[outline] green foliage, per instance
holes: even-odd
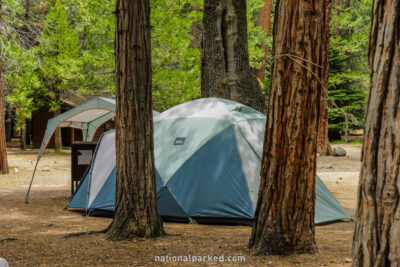
[[[360,147],[362,145],[363,141],[363,139],[361,138],[359,139],[354,139],[349,141],[348,143],[353,144],[353,147]],[[333,140],[329,143],[334,144],[345,144],[347,143],[343,140]]]
[[[6,99],[9,104],[16,109],[15,119],[17,131],[24,126],[25,120],[30,118],[32,112],[36,107],[34,100],[32,96],[41,90],[41,85],[38,74],[36,71],[40,66],[37,59],[33,54],[29,52],[29,48],[32,44],[37,36],[38,30],[35,24],[39,24],[36,16],[32,15],[28,21],[26,18],[26,12],[23,2],[14,0],[3,0],[2,19],[3,19],[1,39],[2,43],[2,68],[3,88],[6,94]],[[39,12],[34,7],[31,12]]]
[[[40,91],[41,85],[38,74],[35,71],[39,66],[38,62],[31,56],[12,43],[5,40],[8,49],[5,52],[4,62],[7,67],[3,77],[4,79],[4,86],[8,88],[14,88],[14,90],[7,90],[10,91],[6,99],[13,107],[16,107],[16,122],[17,130],[19,130],[23,127],[25,120],[30,118],[33,110],[35,110],[35,104],[32,96],[38,91]],[[18,62],[24,62],[24,64],[18,64]],[[10,60],[11,57],[14,60]]]
[[[266,37],[266,32],[261,27],[257,25],[257,19],[258,11],[262,8],[264,4],[264,0],[252,0],[247,2],[247,13],[248,35],[248,45],[250,66],[255,69],[260,69],[262,65],[262,61],[264,54],[263,48],[267,43]]]
[[[79,39],[77,34],[69,28],[69,23],[66,8],[61,1],[57,0],[46,16],[46,20],[49,25],[43,32],[42,36],[45,41],[33,49],[40,59],[42,63],[41,69],[41,79],[44,87],[48,89],[47,93],[47,97],[52,100],[50,104],[52,110],[59,110],[58,100],[62,92],[68,91],[72,88],[76,88],[79,80],[79,72],[81,67],[80,56],[80,50]]]
[[[114,94],[115,61],[114,56],[115,0],[45,0],[31,1],[30,15],[26,17],[25,0],[3,0],[3,19],[8,28],[4,28],[2,33],[3,51],[3,77],[9,103],[16,108],[17,127],[21,127],[35,109],[46,104],[53,109],[59,108],[59,96],[66,92],[98,94]],[[200,97],[201,71],[201,53],[200,48],[202,25],[202,1],[151,0],[153,100],[155,109],[162,111],[180,103]],[[356,116],[359,122],[363,123],[368,82],[368,68],[367,55],[371,5],[372,0],[342,0],[337,7],[333,5],[331,25],[330,52],[329,97],[335,101],[341,109]],[[250,64],[253,68],[260,68],[263,55],[262,47],[267,44],[269,51],[267,55],[267,65],[263,87],[265,94],[268,95],[270,84],[270,66],[272,58],[272,33],[266,41],[265,33],[257,24],[258,11],[264,4],[264,0],[248,0],[247,5],[248,45]],[[340,110],[331,108],[329,113],[330,131],[340,132],[343,128],[344,120]],[[28,33],[28,29],[38,27],[33,33]],[[352,129],[359,127],[350,123]]]
[[[39,36],[35,36],[32,41],[21,50],[14,41],[22,36],[14,36],[12,42],[7,34],[2,36],[8,60],[5,60],[4,79],[8,89],[7,101],[16,109],[18,125],[22,126],[25,120],[29,118],[34,110],[45,105],[56,111],[60,106],[59,97],[66,92],[97,94],[113,94],[115,81],[114,36],[115,26],[115,0],[39,0],[32,3],[29,16],[37,18],[35,22],[39,27]],[[202,1],[151,0],[153,95],[154,109],[162,111],[178,104],[200,97],[201,61],[201,53],[200,48],[202,24]],[[248,5],[248,34],[250,63],[252,67],[260,67],[265,42],[265,34],[257,25],[256,15],[264,0],[249,0]],[[24,0],[4,0],[4,9],[16,19],[9,23],[19,29],[25,26],[20,23],[25,14]]]
[[[36,2],[31,1],[28,14],[25,8],[25,0],[4,0],[3,18],[11,28],[3,32],[3,73],[7,96],[7,100],[16,110],[17,128],[21,127],[26,119],[30,118],[33,111],[42,106],[49,106],[53,111],[60,107],[59,96],[67,92],[86,93],[96,94],[114,93],[114,30],[115,26],[113,10],[115,4],[113,0],[93,0],[89,1],[71,0],[40,0]]]
[[[115,13],[114,15],[115,4],[115,0],[92,0],[88,1],[74,0],[64,0],[65,4],[68,8],[70,28],[74,30],[79,37],[79,44],[81,45],[80,54],[80,59],[79,82],[76,89],[79,93],[98,94],[113,94],[115,87],[115,69],[114,46],[115,24]]]
[[[355,125],[351,122],[349,122],[350,129],[359,128],[363,123],[366,103],[365,104],[369,79],[369,73],[367,57],[369,29],[370,29],[370,15],[372,0],[347,0],[340,2],[339,6],[333,6],[331,23],[330,54],[329,62],[330,66],[329,79],[329,88],[328,92],[329,98],[333,99],[339,107],[347,113],[353,114],[361,124],[361,125]],[[329,132],[342,132],[344,124],[344,119],[339,109],[330,108],[329,113]]]
[[[201,51],[196,45],[196,38],[201,37],[202,11],[202,1],[198,0],[194,1],[175,1],[151,0],[152,43],[153,85],[153,95],[154,109],[162,111],[178,104],[200,97],[201,75]],[[261,60],[263,56],[263,52],[262,48],[266,42],[265,38],[265,34],[257,24],[256,16],[259,9],[263,4],[263,0],[251,0],[247,2],[248,34],[248,47],[249,51],[250,65],[257,68],[261,66]]]
[[[202,1],[183,1],[175,1],[151,0],[152,47],[153,91],[153,103],[156,110],[162,111],[178,104],[200,97],[200,81],[201,77],[200,66],[201,64],[200,49],[192,46],[193,37],[192,32],[199,29],[195,27],[201,27],[202,12],[200,12]]]

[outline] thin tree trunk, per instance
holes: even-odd
[[[203,23],[203,36],[201,89],[202,97],[219,97],[233,100],[249,106],[263,113],[265,110],[265,97],[262,92],[258,82],[251,70],[249,62],[247,34],[246,5],[246,0],[204,0]]]
[[[62,148],[62,144],[61,129],[59,128],[57,128],[54,133],[54,149],[57,150],[61,150]],[[57,116],[61,114],[61,110],[59,109],[54,112],[54,116]]]
[[[7,174],[9,171],[8,167],[7,154],[6,144],[5,125],[4,121],[3,96],[3,89],[1,75],[1,56],[0,59],[0,174]]]
[[[369,48],[370,80],[370,90],[365,124],[364,141],[362,151],[362,161],[358,192],[358,205],[356,216],[355,234],[353,240],[353,266],[390,266],[394,267],[400,266],[400,136],[400,6],[400,0],[375,0],[373,4],[372,21]]]
[[[323,79],[322,79],[324,87],[322,88],[321,99],[321,108],[319,121],[318,144],[318,154],[322,156],[327,156],[329,151],[328,146],[329,146],[328,127],[328,123],[329,119],[328,114],[328,101],[329,71],[329,48],[330,28],[331,6],[331,0],[326,0],[325,28],[325,32],[324,39],[325,37],[324,48],[324,57],[326,57],[325,64],[323,67],[324,73]]]
[[[21,150],[25,150],[26,148],[26,127],[27,126],[23,125],[20,131],[21,139],[20,144],[20,148]]]
[[[7,157],[6,140],[5,128],[4,113],[4,99],[3,92],[2,71],[2,55],[0,55],[0,173],[2,174],[6,174],[9,172],[8,165]],[[0,19],[1,21],[2,9],[2,1],[0,0]],[[0,30],[0,38],[1,36],[1,28]],[[1,48],[0,51],[2,51]]]
[[[271,18],[272,4],[273,0],[265,0],[264,6],[260,9],[258,16],[258,26],[259,26],[265,31],[266,37],[267,39],[269,36],[270,32]],[[263,48],[264,51],[264,55],[262,61],[262,65],[260,69],[255,70],[255,74],[258,79],[263,83],[264,82],[266,66],[268,47],[266,44]]]
[[[343,116],[345,117],[344,128],[344,135],[345,133],[344,138],[346,143],[349,142],[349,126],[348,117],[347,115]]]
[[[26,134],[26,145],[31,145],[31,133],[32,129],[31,124],[31,120],[29,119],[30,120],[26,120],[25,124],[26,128],[25,132]]]
[[[317,66],[324,66],[327,58],[324,54],[326,1],[277,0],[275,9],[274,36],[273,54],[275,59],[272,65],[272,78],[269,110],[266,128],[260,187],[253,228],[249,245],[256,254],[260,255],[316,252],[314,217],[315,209],[315,186],[318,121],[320,110],[320,100],[322,88],[321,81],[324,75],[324,70]]]
[[[116,139],[117,173],[115,211],[113,221],[107,232],[107,238],[112,240],[127,239],[135,237],[156,237],[164,234],[163,225],[157,209],[156,184],[153,145],[152,87],[150,38],[150,0],[125,1],[117,0],[116,5]]]
[[[12,126],[12,122],[11,124],[12,118],[12,113],[10,105],[6,103],[6,107],[5,122],[5,129],[6,141],[9,142],[11,141],[12,131],[13,131]]]

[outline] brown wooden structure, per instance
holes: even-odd
[[[90,162],[94,154],[95,149],[97,144],[96,142],[74,142],[71,146],[71,195],[73,195],[78,185],[90,164]]]

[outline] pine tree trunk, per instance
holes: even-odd
[[[20,131],[21,139],[20,144],[20,148],[21,150],[25,150],[26,148],[26,127],[24,124]]]
[[[4,99],[3,92],[2,71],[2,58],[0,54],[0,174],[6,174],[9,172],[8,165],[7,157],[6,140],[5,128],[4,113]],[[1,21],[2,5],[2,1],[0,0],[0,19]],[[0,32],[0,38],[1,36],[1,30]]]
[[[381,0],[375,0],[373,5],[371,33],[369,47],[370,79],[370,89],[367,112],[365,123],[364,142],[362,150],[362,161],[358,193],[358,205],[356,216],[355,234],[353,240],[353,266],[400,266],[400,132],[400,0],[385,1]]]
[[[349,142],[349,125],[348,116],[346,115],[345,114],[344,130],[344,139],[346,143]]]
[[[26,126],[25,130],[26,136],[25,134],[26,138],[26,145],[31,145],[31,133],[32,129],[31,124],[31,120],[26,120],[25,123],[25,128]]]
[[[10,142],[11,140],[12,130],[13,132],[12,125],[11,121],[12,119],[11,111],[10,104],[9,106],[6,102],[5,124],[5,128],[6,142]]]
[[[113,222],[108,229],[107,238],[112,240],[127,239],[135,237],[156,237],[164,234],[162,222],[157,210],[156,184],[153,145],[152,89],[151,75],[150,24],[150,5],[149,0],[128,1],[117,0],[116,9],[116,137],[117,169],[116,204]]]
[[[262,92],[258,82],[251,70],[249,63],[247,32],[246,7],[246,0],[204,0],[203,25],[202,71],[201,84],[201,89],[202,97],[219,97],[236,101],[249,106],[263,113],[265,110],[265,97]]]
[[[316,252],[314,217],[315,209],[315,186],[318,121],[320,110],[320,100],[322,88],[320,81],[324,75],[324,70],[317,66],[324,66],[327,59],[324,55],[325,45],[325,20],[326,0],[311,1],[291,0],[278,0],[276,4],[274,28],[274,41],[271,91],[268,117],[265,135],[264,153],[262,163],[260,188],[252,233],[249,245],[253,250],[255,254],[262,255],[300,253],[309,253]]]
[[[8,165],[7,157],[6,140],[5,130],[4,115],[3,101],[4,101],[3,93],[3,89],[1,75],[1,55],[0,58],[0,174],[6,174],[9,172]]]
[[[324,86],[321,93],[321,106],[319,122],[318,141],[318,154],[322,156],[329,155],[329,151],[328,146],[329,146],[328,127],[328,119],[329,121],[328,112],[328,91],[329,81],[328,83],[329,75],[329,48],[330,28],[331,6],[331,0],[326,0],[325,28],[325,32],[324,39],[325,37],[324,48],[324,52],[323,56],[326,57],[325,64],[323,67],[324,73],[323,79],[322,79]]]
[[[61,150],[62,148],[62,144],[61,129],[59,128],[57,128],[54,133],[54,149],[57,150]],[[61,114],[61,109],[54,111],[54,116],[57,116]]]
[[[274,1],[270,0],[265,0],[264,6],[260,9],[258,16],[258,26],[259,26],[264,30],[266,34],[266,38],[269,38],[271,20],[272,2]],[[268,47],[266,44],[263,48],[264,52],[264,54],[261,68],[254,71],[256,76],[262,83],[264,82],[266,66]]]

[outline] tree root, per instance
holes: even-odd
[[[2,242],[13,241],[20,240],[18,238],[12,237],[8,237],[6,238],[0,239],[0,244]]]
[[[66,238],[78,236],[82,236],[85,235],[83,236],[98,234],[103,233],[107,233],[105,232],[109,229],[108,228],[106,229],[95,231],[80,232],[76,233],[71,233],[63,236],[63,238]]]

